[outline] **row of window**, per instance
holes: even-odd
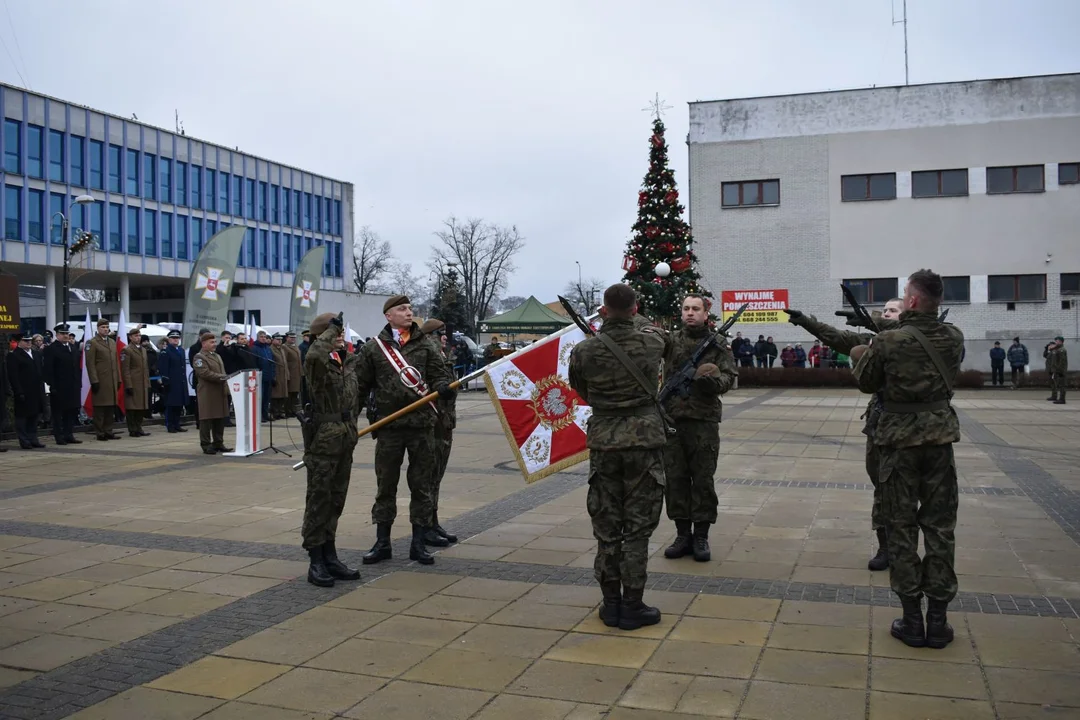
[[[1021,274],[1017,275],[989,275],[987,287],[989,302],[1046,302],[1046,274]],[[899,280],[895,278],[872,278],[868,279],[844,279],[843,284],[849,288],[860,303],[871,304],[882,304],[899,296]],[[945,303],[970,303],[970,276],[952,276],[943,278]],[[1080,272],[1060,273],[1060,295],[1080,295]]]
[[[988,194],[1002,194],[1043,192],[1045,188],[1045,165],[1026,165],[986,168],[986,190]],[[912,198],[960,197],[969,195],[969,169],[950,169],[946,170],[916,171],[911,173]],[[779,179],[740,181],[722,183],[722,208],[736,207],[774,206],[780,204],[780,188]],[[841,198],[844,202],[897,199],[896,173],[874,173],[841,176]],[[1058,164],[1058,185],[1080,184],[1080,162]]]
[[[196,257],[206,241],[229,223],[152,210],[112,203],[106,203],[99,201],[71,208],[70,227],[90,230],[99,240],[99,248],[107,251],[183,260]],[[65,212],[70,205],[70,197],[50,192],[46,211],[46,194],[40,190],[4,185],[4,239],[23,240],[22,225],[23,193],[26,192],[27,220],[26,240],[32,243],[46,243],[63,245],[62,226],[55,213]],[[291,272],[306,251],[323,243],[321,239],[248,227],[240,255],[239,266]],[[342,242],[326,242],[324,276],[344,277]]]
[[[121,146],[102,142],[53,130],[48,131],[48,166],[46,174],[43,156],[44,127],[26,124],[25,164],[21,144],[22,122],[5,118],[3,170],[7,173],[26,175],[88,188],[150,199],[185,207],[190,207],[340,236],[342,232],[341,201],[178,161],[131,149],[124,150]],[[70,162],[65,178],[65,151]]]

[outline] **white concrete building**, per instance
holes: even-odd
[[[902,293],[906,275],[925,266],[945,276],[949,318],[968,338],[966,368],[990,367],[986,352],[996,339],[1006,347],[1018,333],[1031,351],[1033,368],[1042,368],[1041,350],[1047,339],[1062,333],[1076,356],[1080,332],[1080,73],[691,103],[689,136],[690,214],[702,274],[716,296],[725,290],[785,289],[791,306],[830,321],[844,303],[838,284],[845,282],[872,307]],[[807,333],[782,323],[739,326],[744,336],[773,335],[779,344],[811,341]]]

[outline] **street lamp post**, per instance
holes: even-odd
[[[70,222],[68,216],[58,211],[53,217],[60,216],[62,225],[63,258],[62,281],[62,318],[60,322],[66,324],[69,320],[70,311],[69,306],[69,270],[71,251],[69,235],[70,229]],[[68,207],[68,214],[75,205],[86,205],[94,202],[94,198],[86,193],[76,197],[73,203]]]

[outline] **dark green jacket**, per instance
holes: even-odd
[[[882,392],[883,410],[874,435],[875,444],[899,448],[953,443],[960,440],[959,421],[952,406],[937,410],[913,412],[896,412],[889,409],[891,404],[922,404],[951,399],[946,382],[921,344],[903,329],[912,325],[922,331],[941,356],[954,382],[961,365],[964,336],[956,326],[939,322],[936,313],[906,311],[901,314],[898,329],[884,331],[875,336],[854,370],[860,389],[869,393]]]
[[[441,396],[434,402],[439,412],[439,416],[436,421],[438,426],[444,429],[452,429],[456,427],[456,395],[448,401]],[[449,383],[455,380],[452,361],[443,353],[438,335],[428,335],[424,338],[432,345],[438,357],[443,363]]]
[[[399,376],[398,369],[390,364],[374,338],[364,345],[358,355],[359,360],[357,372],[361,400],[357,405],[357,412],[363,409],[360,402],[366,402],[369,392],[375,389],[376,418],[384,418],[421,398],[417,392],[405,386]],[[399,346],[388,323],[377,336],[399,350],[407,364],[419,370],[430,391],[436,385],[450,379],[440,352],[420,330],[417,324],[412,323],[409,340],[403,348]],[[437,416],[433,408],[427,407],[407,414],[387,426],[387,430],[433,428]]]
[[[1046,364],[1047,372],[1056,375],[1060,374],[1063,375],[1067,373],[1068,366],[1067,357],[1067,353],[1064,346],[1056,349],[1047,351],[1046,356]]]
[[[725,339],[720,336],[705,352],[699,364],[711,363],[717,366],[719,372],[715,377],[703,376],[695,379],[691,384],[690,394],[685,397],[675,394],[668,398],[665,408],[672,419],[689,419],[719,422],[722,417],[722,404],[720,396],[730,390],[738,377],[732,352]],[[700,328],[684,328],[669,334],[664,359],[664,380],[677,373],[690,358],[701,341],[712,332],[706,325]]]
[[[590,337],[575,346],[571,353],[568,369],[570,385],[594,410],[588,424],[587,445],[592,450],[652,449],[663,447],[666,439],[664,423],[649,395],[634,377],[598,338]],[[599,332],[612,338],[634,363],[646,380],[658,382],[665,342],[659,333],[637,329],[632,320],[606,320]]]
[[[357,442],[357,423],[360,393],[357,372],[359,361],[356,355],[350,355],[345,347],[338,352],[340,363],[332,357],[333,343],[342,331],[332,324],[311,344],[305,357],[304,369],[307,386],[307,396],[311,404],[311,417],[313,422],[305,428],[305,450],[309,454],[335,456],[351,453]]]

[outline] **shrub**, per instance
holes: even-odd
[[[984,386],[986,382],[985,374],[981,371],[975,370],[966,370],[959,373],[954,384],[955,388],[980,388]]]
[[[775,367],[770,369],[742,367],[738,369],[739,377],[739,387],[856,387],[855,379],[849,369],[784,368]]]

